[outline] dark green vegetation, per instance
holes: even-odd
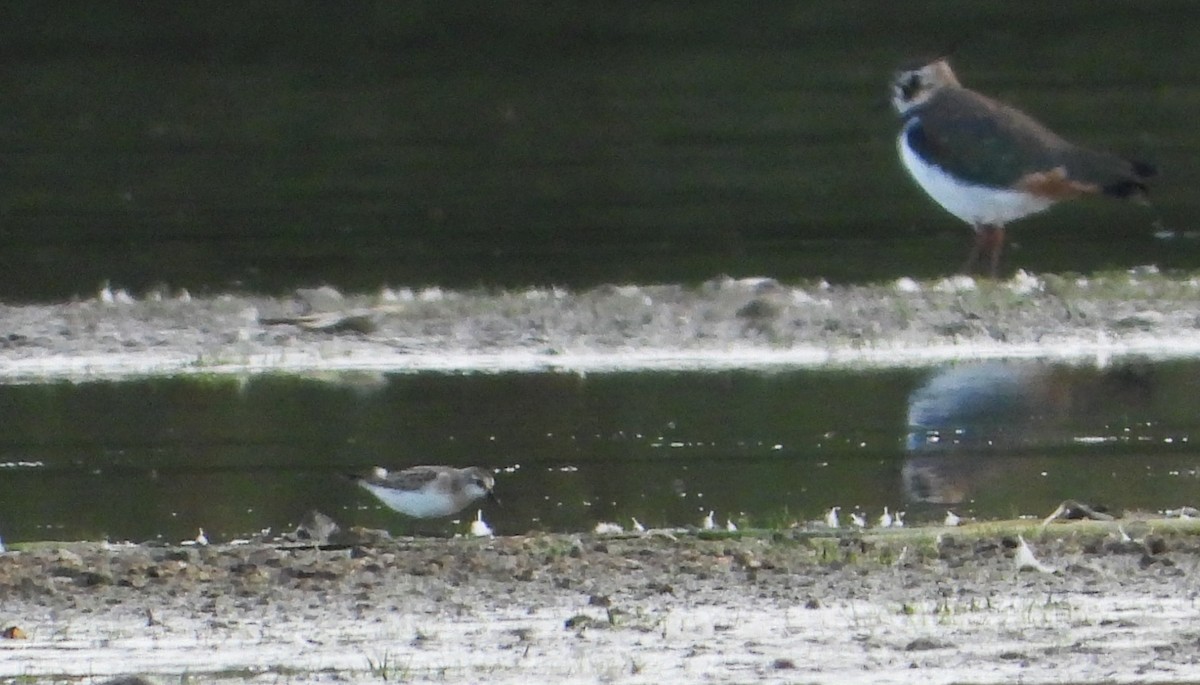
[[[953,49],[963,82],[1029,110],[1069,137],[1156,162],[1162,169],[1152,209],[1096,201],[1026,221],[1016,231],[1011,265],[1043,271],[1089,271],[1145,263],[1194,268],[1197,248],[1191,240],[1155,241],[1154,231],[1194,229],[1196,171],[1200,9],[1190,2],[960,2],[556,3],[449,3],[432,1],[363,3],[8,3],[0,12],[0,42],[6,95],[0,118],[5,173],[0,194],[0,298],[47,300],[92,291],[105,279],[136,290],[160,283],[197,289],[281,290],[325,281],[350,289],[374,289],[383,283],[499,286],[550,282],[578,286],[608,281],[695,281],[721,273],[858,280],[949,273],[969,241],[965,228],[933,206],[903,174],[893,150],[897,123],[885,104],[888,75],[906,58]]]

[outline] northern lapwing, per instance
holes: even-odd
[[[904,167],[931,198],[952,214],[971,225],[975,232],[975,241],[963,270],[969,273],[985,261],[992,276],[996,276],[1007,223],[1044,210],[1064,199],[1100,194],[1122,198],[1143,196],[1148,188],[1143,181],[1155,173],[1153,166],[1069,143],[1025,113],[962,86],[944,57],[917,67],[897,72],[892,85],[892,104],[905,122],[897,142]]]

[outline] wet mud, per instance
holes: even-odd
[[[1188,682],[1198,676],[1195,569],[1200,556],[1199,528],[1187,521],[1128,521],[1120,522],[1056,522],[1043,529],[1035,522],[857,532],[805,529],[732,533],[678,530],[625,534],[553,534],[491,538],[392,538],[381,532],[358,532],[355,539],[321,547],[296,541],[250,540],[228,545],[159,546],[88,543],[32,545],[0,555],[0,618],[20,636],[0,641],[0,676],[25,682],[99,682],[118,675],[139,675],[157,682],[174,682],[182,676],[207,682],[333,682],[715,682],[917,683],[922,682]]]

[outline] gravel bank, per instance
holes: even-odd
[[[137,296],[105,290],[93,299],[54,305],[0,306],[0,380],[80,379],[170,373],[323,372],[341,370],[410,371],[569,370],[751,368],[779,366],[927,364],[962,358],[1031,357],[1074,360],[1138,354],[1160,357],[1200,355],[1200,280],[1145,270],[1088,277],[1034,276],[1022,272],[1005,282],[976,281],[963,276],[929,283],[905,279],[875,286],[785,285],[770,279],[715,279],[699,286],[607,286],[581,292],[547,289],[503,292],[384,289],[379,294],[345,296],[330,288],[304,289],[285,299],[231,295],[204,297],[165,292]]]

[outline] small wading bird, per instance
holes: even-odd
[[[1057,202],[1081,196],[1099,194],[1122,198],[1143,196],[1148,189],[1143,181],[1155,173],[1153,166],[1078,146],[1065,140],[1023,112],[961,86],[946,59],[941,58],[915,68],[899,71],[892,83],[892,103],[904,122],[898,141],[901,159],[908,172],[933,200],[974,229],[976,239],[963,270],[969,273],[985,262],[991,276],[996,276],[1007,223],[1047,209]]]
[[[365,476],[350,475],[358,484],[369,491],[390,509],[411,517],[423,519],[449,516],[458,512],[485,495],[494,502],[499,503],[493,492],[494,476],[490,471],[478,467],[456,468],[445,466],[416,466],[396,472],[390,472],[378,466]]]

